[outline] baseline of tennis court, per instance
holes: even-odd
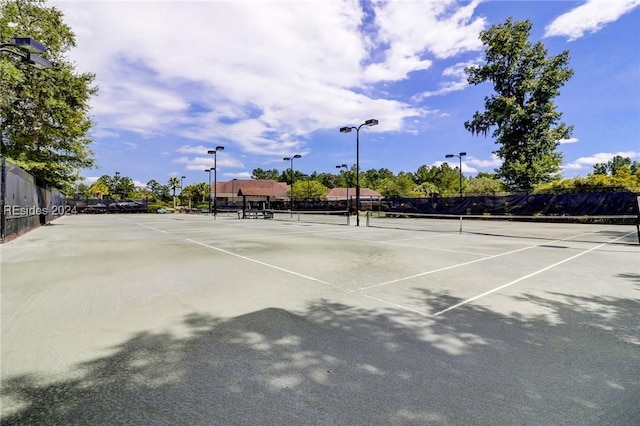
[[[447,232],[309,222],[290,217],[285,220],[240,220],[233,216],[149,215],[68,216],[2,246],[2,420],[9,422],[125,422],[178,423],[417,424],[521,423],[542,424],[620,424],[637,417],[638,370],[640,338],[637,317],[640,301],[639,249],[635,226],[598,224],[563,228],[552,235],[498,236],[487,233]]]

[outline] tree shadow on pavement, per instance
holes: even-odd
[[[275,308],[261,310],[226,320],[195,313],[183,319],[189,335],[143,332],[113,348],[111,355],[79,365],[77,378],[48,384],[41,377],[25,376],[9,378],[2,383],[2,398],[10,404],[1,424],[385,424],[631,424],[640,417],[637,401],[639,352],[637,327],[638,301],[565,296],[546,299],[528,295],[518,296],[554,311],[556,319],[500,314],[479,306],[466,305],[440,317],[429,318],[404,310],[372,310],[319,300],[297,313]],[[461,300],[447,295],[421,291],[420,303],[450,306]]]

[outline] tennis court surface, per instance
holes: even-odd
[[[635,226],[602,224],[466,223],[435,221],[431,224],[408,217],[362,219],[360,228],[343,215],[305,217],[284,213],[271,220],[238,220],[236,215],[121,215],[67,216],[2,246],[2,424],[15,424],[509,424],[551,424],[602,425],[636,424],[640,418],[638,366],[640,362],[640,247]]]

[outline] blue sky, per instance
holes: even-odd
[[[359,1],[315,0],[293,1],[66,1],[49,2],[61,10],[76,35],[77,45],[69,54],[79,71],[95,72],[99,93],[92,101],[93,147],[99,168],[82,172],[89,181],[117,171],[141,184],[153,179],[165,184],[170,176],[185,176],[184,185],[208,180],[205,168],[213,167],[213,157],[205,152],[221,144],[225,149],[217,154],[218,180],[249,178],[254,168],[283,170],[290,165],[282,157],[300,154],[293,167],[302,172],[337,172],[335,165],[356,162],[356,134],[340,134],[339,127],[360,124],[371,118],[379,119],[379,126],[362,128],[360,135],[360,169],[387,168],[395,172],[413,172],[421,165],[440,165],[449,153],[467,152],[462,165],[466,176],[493,171],[501,163],[491,153],[498,148],[490,137],[472,136],[462,124],[483,108],[484,97],[492,93],[490,84],[473,87],[466,83],[463,67],[482,62],[482,46],[478,39],[479,32],[510,17],[533,22],[531,41],[542,41],[551,55],[569,49],[574,75],[556,100],[564,122],[574,127],[572,138],[561,143],[564,177],[586,176],[595,164],[619,155],[640,159],[640,0],[538,1]]]

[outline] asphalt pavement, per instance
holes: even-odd
[[[633,227],[616,227],[600,242],[564,237],[560,240],[527,239],[264,220],[237,220],[237,216],[133,215],[68,215],[1,246],[1,424],[276,424],[315,425],[404,424],[631,425],[640,421],[640,321],[640,251]],[[623,245],[612,240],[628,233]]]

